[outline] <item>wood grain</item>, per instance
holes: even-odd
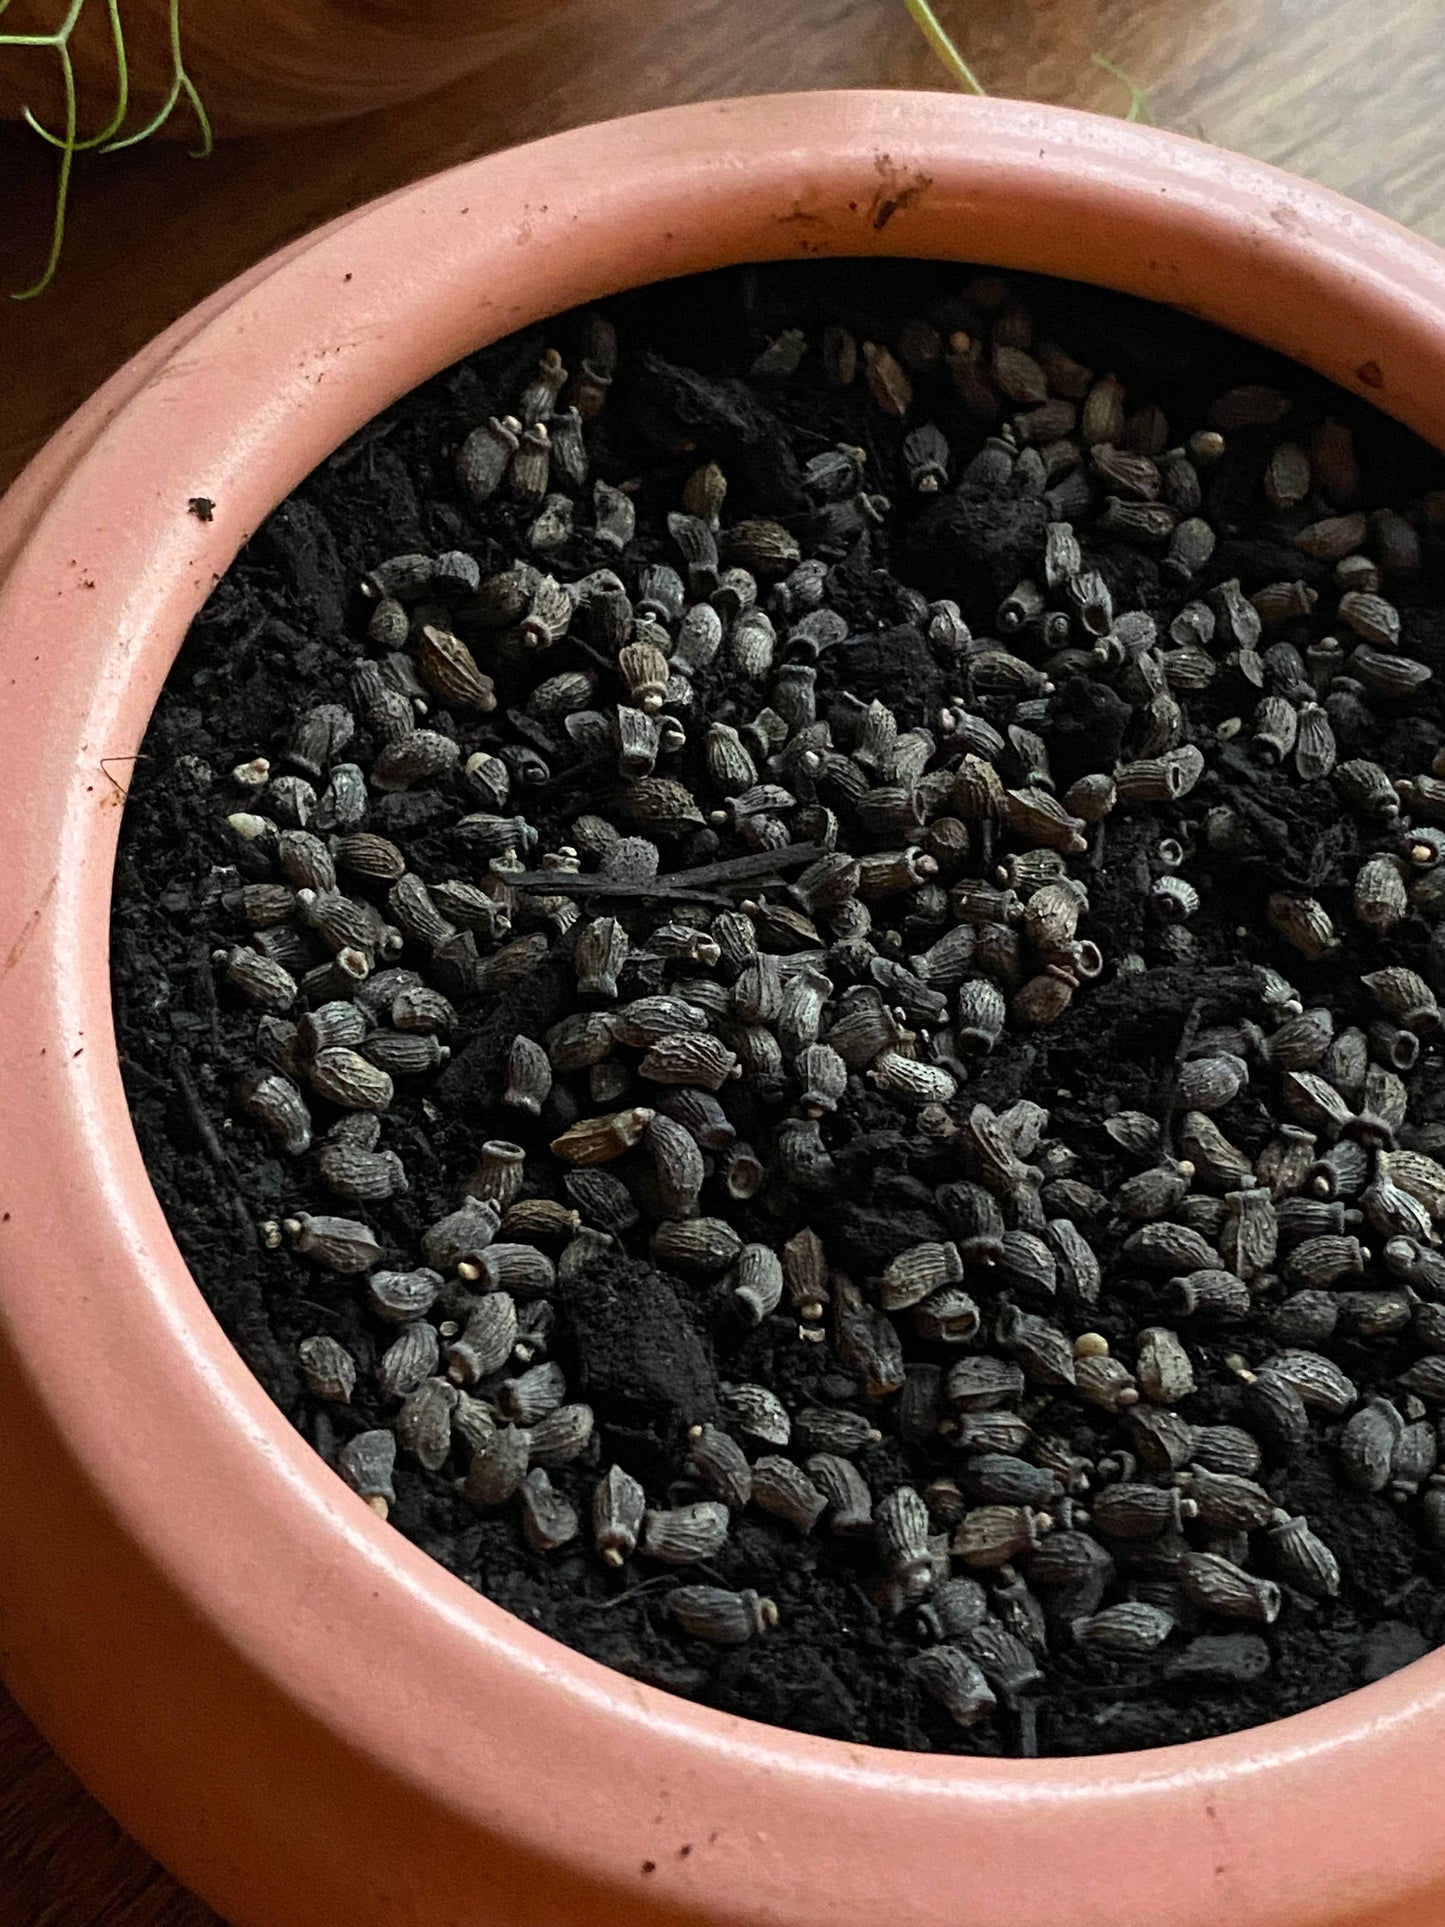
[[[387,189],[480,153],[594,119],[693,99],[809,87],[940,86],[938,69],[896,0],[571,0],[495,67],[417,104],[317,133],[239,141],[200,164],[173,147],[96,160],[79,169],[67,255],[55,288],[39,303],[0,303],[0,486],[115,365],[201,296],[287,240]],[[1155,121],[1310,175],[1445,243],[1438,130],[1445,121],[1445,66],[1436,7],[1407,0],[1088,0],[991,0],[987,8],[938,0],[938,9],[990,91],[1118,113],[1128,92],[1092,60],[1100,53],[1149,89]],[[200,1927],[215,1920],[124,1839],[0,1694],[0,1927]],[[34,139],[14,129],[0,131],[6,221],[0,237],[0,289],[25,286],[43,258],[49,214],[50,160]]]
[[[59,281],[42,303],[0,304],[0,484],[112,367],[208,290],[318,221],[415,177],[499,146],[597,118],[689,99],[810,86],[938,86],[937,65],[895,0],[575,0],[545,21],[498,65],[421,103],[318,132],[239,141],[200,163],[169,147],[87,159],[78,172],[69,245]],[[1158,121],[1308,173],[1445,241],[1435,133],[1445,108],[1445,59],[1438,50],[1437,9],[1403,0],[1150,0],[993,0],[987,9],[940,4],[990,91],[1119,112],[1127,91],[1092,61],[1099,52],[1147,85]],[[0,175],[12,221],[0,239],[0,288],[25,286],[43,257],[52,159],[24,130],[0,130]]]

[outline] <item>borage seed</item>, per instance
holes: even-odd
[[[384,1521],[396,1499],[393,1478],[396,1454],[396,1438],[390,1430],[372,1430],[358,1434],[344,1445],[337,1457],[336,1468],[341,1477]]]
[[[342,1404],[349,1403],[357,1378],[357,1364],[350,1352],[335,1339],[325,1334],[304,1339],[298,1347],[298,1354],[308,1388],[315,1397]]]
[[[717,1644],[739,1645],[772,1629],[778,1622],[778,1609],[774,1603],[751,1590],[733,1592],[713,1586],[697,1585],[673,1588],[666,1596],[665,1605],[670,1615],[686,1633]]]
[[[975,1662],[953,1645],[939,1645],[915,1657],[910,1663],[910,1669],[922,1688],[942,1705],[956,1724],[966,1728],[974,1726],[995,1707],[995,1696],[983,1672]]]
[[[475,1505],[485,1510],[505,1505],[520,1489],[528,1471],[529,1443],[524,1429],[510,1425],[497,1428],[472,1458],[463,1487],[464,1495]]]
[[[828,1505],[826,1497],[794,1462],[778,1455],[764,1455],[755,1461],[752,1468],[752,1502],[764,1510],[786,1522],[803,1535],[809,1534]]]
[[[447,1346],[445,1355],[447,1376],[455,1385],[462,1386],[489,1378],[504,1368],[512,1358],[518,1335],[518,1316],[515,1302],[507,1293],[495,1292],[477,1301],[469,1313],[462,1333]]]
[[[644,1515],[640,1550],[647,1557],[669,1565],[685,1565],[712,1558],[723,1548],[728,1534],[729,1516],[727,1507],[715,1501],[700,1501],[668,1510],[648,1510]]]
[[[547,1552],[558,1550],[576,1537],[579,1527],[578,1515],[568,1500],[553,1487],[546,1471],[534,1466],[525,1476],[519,1487],[523,1530],[527,1539],[537,1550]]]
[[[776,1310],[782,1299],[784,1288],[783,1263],[769,1246],[749,1243],[739,1254],[731,1290],[731,1300],[748,1324],[759,1324]]]

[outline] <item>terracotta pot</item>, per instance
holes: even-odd
[[[415,98],[477,70],[517,40],[555,0],[184,0],[180,20],[185,63],[219,134],[239,134],[324,123]],[[164,101],[173,77],[168,0],[119,0],[130,69],[132,108],[126,127],[138,127]],[[83,126],[100,125],[115,98],[116,64],[107,12],[100,0],[90,0],[70,42]],[[0,118],[16,118],[27,105],[52,129],[63,123],[60,67],[53,50],[0,49]],[[4,32],[52,32],[65,9],[60,0],[16,0],[4,15]],[[169,137],[194,139],[194,120],[182,107],[163,130]]]
[[[595,1666],[486,1603],[378,1521],[283,1422],[223,1338],[182,1263],[143,1170],[118,1076],[105,966],[109,883],[126,771],[185,625],[245,536],[316,461],[397,395],[482,342],[589,297],[729,262],[822,253],[955,257],[1090,279],[1197,311],[1298,357],[1445,443],[1445,256],[1377,217],[1254,163],[1136,126],[1022,105],[907,94],[834,94],[691,106],[562,136],[424,182],[337,224],[223,292],[112,381],[40,458],[0,509],[0,657],[6,779],[0,798],[0,1332],[0,1647],[8,1684],[56,1746],[139,1839],[241,1927],[481,1927],[481,1923],[719,1927],[1126,1927],[1422,1927],[1445,1920],[1445,1654],[1279,1725],[1176,1749],[1075,1762],[985,1762],[903,1755],[801,1737],[697,1709]],[[209,526],[186,513],[196,493],[217,503]]]

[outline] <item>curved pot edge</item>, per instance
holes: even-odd
[[[936,1763],[921,1762],[913,1757],[871,1753],[814,1742],[779,1748],[774,1742],[789,1737],[772,1734],[770,1729],[748,1728],[742,1723],[722,1722],[710,1716],[697,1716],[693,1709],[679,1709],[677,1703],[665,1701],[643,1689],[629,1688],[614,1675],[602,1675],[602,1685],[588,1676],[600,1671],[566,1654],[560,1662],[556,1657],[557,1649],[549,1647],[545,1653],[539,1650],[545,1644],[528,1635],[529,1640],[517,1640],[510,1660],[545,1668],[553,1677],[553,1689],[560,1683],[573,1693],[578,1704],[588,1701],[609,1705],[611,1711],[625,1713],[631,1720],[649,1720],[654,1737],[674,1732],[693,1734],[694,1738],[708,1739],[721,1752],[731,1751],[737,1760],[746,1759],[758,1769],[789,1772],[800,1758],[804,1764],[799,1770],[805,1773],[822,1772],[824,1754],[830,1757],[838,1775],[845,1780],[870,1783],[875,1798],[882,1792],[876,1781],[886,1774],[903,1790],[915,1792],[926,1788],[931,1798],[940,1791],[939,1781],[944,1778],[970,1789],[974,1798],[982,1797],[983,1805],[991,1798],[1010,1806],[1023,1791],[1019,1776],[995,1775],[991,1783],[988,1774],[972,1775],[954,1770],[958,1763],[951,1763],[940,1773]],[[1287,193],[1287,200],[1278,204],[1307,209],[1299,218],[1321,224],[1333,236],[1336,250],[1344,250],[1345,244],[1341,237],[1355,227],[1364,233],[1373,245],[1375,260],[1371,272],[1381,272],[1378,262],[1388,261],[1392,269],[1400,272],[1403,291],[1400,304],[1406,311],[1397,317],[1403,347],[1417,336],[1422,342],[1427,336],[1434,337],[1438,357],[1440,324],[1438,282],[1440,270],[1439,258],[1419,244],[1367,216],[1356,216],[1348,207],[1314,190],[1305,189],[1248,163],[1229,163],[1228,158],[1210,155],[1211,167],[1207,169],[1201,164],[1183,171],[1215,178],[1221,173],[1234,175],[1235,193],[1242,191],[1240,183],[1247,178],[1251,188],[1257,195],[1261,179],[1267,191]],[[1046,110],[1021,110],[990,104],[990,112],[965,103],[951,102],[949,108],[958,120],[958,136],[975,131],[974,124],[981,120],[988,135],[1004,146],[1010,136],[1021,149],[1038,136],[1038,130],[1042,129],[1066,146],[1072,141],[1082,147],[1087,158],[1096,166],[1100,165],[1100,155],[1113,156],[1114,163],[1124,169],[1138,164],[1140,149],[1121,151],[1114,140],[1100,134],[1084,117],[1059,115]],[[327,1477],[325,1491],[320,1490],[322,1482],[314,1465],[285,1467],[285,1474],[294,1484],[306,1486],[306,1502],[316,1512],[325,1511],[332,1526],[344,1521],[346,1529],[345,1536],[357,1547],[363,1547],[379,1567],[392,1567],[394,1577],[402,1579],[408,1587],[438,1595],[427,1603],[432,1607],[441,1604],[441,1592],[459,1590],[449,1581],[440,1589],[436,1582],[445,1577],[414,1553],[408,1561],[389,1541],[391,1536],[350,1516],[361,1509],[338,1503],[336,1495],[330,1488],[336,1484]],[[239,1366],[228,1350],[224,1360],[214,1356],[218,1336],[207,1320],[203,1329],[198,1330],[193,1306],[173,1302],[167,1308],[176,1318],[178,1327],[185,1326],[184,1340],[196,1350],[192,1363],[209,1377],[212,1389],[224,1391],[224,1403],[232,1407],[238,1399],[245,1417],[255,1422],[255,1436],[247,1447],[259,1443],[284,1457],[294,1457],[298,1450],[297,1442],[288,1436],[278,1438],[285,1430],[278,1417],[260,1398],[247,1380],[244,1387],[231,1382],[241,1376]],[[1160,1755],[1122,1756],[1118,1766],[1096,1777],[1121,1785],[1137,1772],[1145,1780],[1156,1780],[1177,1789],[1201,1775],[1211,1783],[1241,1769],[1252,1762],[1255,1767],[1262,1766],[1261,1750],[1251,1744],[1241,1746],[1229,1741],[1207,1743],[1202,1748],[1190,1748]],[[912,142],[915,153],[926,154],[943,138],[938,128],[910,125],[907,112],[900,113],[897,103],[909,99],[901,96],[877,97],[842,97],[849,105],[845,108],[830,104],[803,97],[803,102],[811,111],[812,124],[817,132],[819,147],[825,145],[826,124],[831,118],[846,119],[850,110],[862,120],[868,119],[867,108],[875,109],[869,131],[870,135],[880,140],[901,134],[903,139]],[[667,132],[673,132],[684,123],[690,122],[700,137],[705,126],[716,130],[716,120],[709,117],[713,113],[732,116],[731,134],[738,134],[740,119],[745,120],[750,103],[723,103],[716,110],[702,109],[668,110],[663,115],[642,117],[640,121],[622,124],[611,130],[588,130],[586,135],[560,136],[556,141],[544,144],[555,157],[561,143],[573,142],[580,153],[586,140],[604,139],[610,132],[614,140],[629,132],[645,144],[657,136],[660,123],[670,118],[674,124]],[[1367,1747],[1407,1711],[1412,1702],[1419,1705],[1439,1695],[1423,1693],[1423,1688],[1401,1688],[1398,1682],[1387,1682],[1384,1687],[1354,1697],[1347,1704],[1357,1709],[1357,1715],[1350,1727],[1355,1741]],[[637,1904],[646,1906],[649,1893],[657,1893],[660,1900],[663,1889],[669,1890],[668,1905],[686,1906],[693,1910],[688,1917],[703,1917],[695,1912],[696,1904],[701,1904],[696,1881],[691,1876],[649,1883],[627,1875],[619,1866],[615,1878],[629,1882],[636,1890]],[[1093,1794],[1077,1784],[1080,1775],[1069,1770],[1069,1763],[1054,1763],[1051,1768],[1025,1769],[1040,1795],[1051,1787],[1065,1803],[1095,1804]],[[96,871],[98,858],[106,858],[113,839],[113,827],[110,835],[79,827],[82,819],[75,815],[76,800],[73,795],[68,798],[71,805],[72,854],[78,853],[81,841],[87,843],[81,868]],[[779,1851],[776,1865],[768,1865],[764,1874],[772,1900],[765,1903],[771,1906],[780,1894],[791,1894],[806,1911],[799,1884],[799,1870],[789,1868],[786,1855]],[[1332,1709],[1321,1709],[1321,1715],[1308,1715],[1297,1721],[1287,1722],[1285,1726],[1295,1729],[1297,1756],[1307,1755],[1315,1743],[1322,1741],[1327,1730],[1338,1728],[1341,1722],[1322,1719]],[[498,162],[515,161],[515,156],[501,156],[491,161],[479,163],[392,198],[412,201],[415,196],[438,192],[451,185],[460,185],[477,176],[482,169],[495,174]],[[918,251],[943,253],[953,251],[942,243],[942,229],[937,221],[925,231],[910,218],[907,226],[889,238],[905,243],[910,239],[935,243]],[[86,1085],[85,1096],[113,1115],[119,1080],[102,1076]],[[828,252],[890,251],[909,252],[905,244],[895,248],[870,239],[868,232],[848,231],[847,239],[851,245],[830,246]],[[154,1251],[159,1214],[150,1198],[149,1210],[128,1221],[148,1250]],[[133,1182],[138,1161],[132,1142],[123,1148],[110,1175],[123,1184]],[[88,708],[86,717],[113,720],[121,714],[117,692],[107,688],[102,699]],[[93,487],[97,477],[85,475],[90,460],[88,455],[72,465],[69,479],[62,491],[63,497],[70,498],[72,489],[83,490],[88,483]],[[1427,315],[1428,301],[1425,295],[1417,296],[1415,304],[1417,311],[1411,313],[1410,290],[1412,276],[1418,276],[1422,287],[1428,290],[1432,276],[1438,281],[1434,297],[1436,310],[1433,320]],[[920,220],[928,197],[921,194],[915,201],[896,208],[885,223],[872,229],[872,234],[881,234],[883,226],[912,217],[917,209]],[[88,914],[78,923],[67,920],[67,934],[94,937],[97,920],[103,928],[104,908],[102,903],[99,918]],[[777,235],[771,237],[778,253],[824,251],[803,244],[809,237],[805,235],[785,237],[789,245],[781,244]],[[772,215],[775,221],[805,219],[809,223],[822,219],[816,208],[810,209],[798,200],[788,216]],[[1415,398],[1405,388],[1391,389],[1392,399],[1404,398],[1400,405],[1417,417],[1428,413],[1422,400],[1417,408]],[[958,198],[954,205],[955,215],[960,205],[976,216],[979,207],[972,205],[969,183],[966,179],[953,185]],[[161,1237],[168,1247],[166,1291],[173,1290],[179,1259],[162,1228]],[[127,426],[118,419],[100,432],[99,441],[106,442]],[[238,532],[234,524],[224,524],[218,539],[219,547],[233,539]],[[144,719],[143,709],[138,717],[130,714],[139,707],[133,700],[126,713],[137,729]],[[187,598],[173,594],[171,604],[165,606],[166,616],[174,618],[177,604]],[[991,156],[975,157],[973,163],[981,178]],[[499,1636],[494,1642],[501,1658],[509,1658],[504,1650],[512,1642]],[[777,115],[778,101],[757,104],[771,116]],[[853,147],[845,166],[857,170],[857,149]],[[476,1602],[468,1595],[463,1594],[461,1603],[477,1612]],[[513,183],[513,191],[525,190],[525,182],[518,173]],[[514,318],[498,323],[495,333],[517,324]],[[1296,262],[1296,272],[1308,276],[1309,263]],[[906,193],[911,178],[906,171],[900,176],[900,183]],[[935,105],[928,110],[933,117],[946,118],[939,106]],[[199,372],[196,365],[184,371],[187,380]],[[1202,195],[1205,189],[1197,177],[1191,185]],[[384,404],[381,399],[373,399],[367,413]],[[1176,150],[1187,145],[1178,141],[1165,144]],[[206,344],[202,343],[198,352],[200,360],[204,360]],[[764,1849],[760,1857],[766,1862],[774,1858]],[[528,305],[524,302],[513,314],[518,317]],[[1312,257],[1315,276],[1319,275],[1319,262]],[[797,108],[804,122],[809,122],[810,115]],[[42,946],[38,940],[31,953],[38,955]],[[862,1903],[869,1897],[861,1891],[856,1898]],[[921,122],[922,114],[914,107],[914,117]],[[223,327],[226,316],[223,312],[217,325]],[[63,502],[56,505],[57,512],[70,504]],[[228,345],[234,349],[236,338],[233,334]],[[187,1281],[190,1297],[195,1298],[194,1290]],[[538,313],[548,311],[543,306],[532,310]],[[1423,1673],[1431,1669],[1428,1664],[1417,1671]],[[88,999],[93,1010],[95,1002],[93,994]],[[1112,129],[1112,123],[1099,123],[1107,129]],[[877,149],[875,158],[882,158],[882,149]],[[247,444],[245,454],[253,452],[251,444]],[[269,482],[262,486],[262,493],[271,486]],[[1269,1755],[1270,1747],[1264,1747],[1262,1754]],[[478,1617],[486,1618],[486,1612],[483,1608]],[[568,1676],[564,1681],[557,1678],[562,1673]],[[258,277],[257,287],[267,277]],[[252,1395],[248,1398],[240,1397],[246,1391]],[[883,1805],[893,1804],[885,1796]],[[1307,1740],[1306,1728],[1314,1737]],[[425,1566],[425,1572],[416,1570],[417,1566]],[[1249,1741],[1251,1736],[1240,1736],[1241,1740]],[[1100,1764],[1089,1762],[1091,1770]],[[1167,1916],[1182,1919],[1184,1914]],[[1317,361],[1318,356],[1302,356]],[[846,227],[846,219],[840,219],[840,224]],[[1099,1814],[1092,1816],[1097,1824]],[[717,140],[715,130],[710,137]],[[532,149],[535,156],[541,149]],[[377,209],[366,211],[374,215]],[[259,1400],[260,1412],[255,1408]]]
[[[306,252],[405,190],[399,190],[345,213],[289,243],[212,292],[168,326],[115,370],[51,435],[0,496],[0,591],[20,549],[71,473],[91,447],[143,388],[220,314]]]

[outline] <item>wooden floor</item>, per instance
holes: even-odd
[[[808,87],[934,87],[944,83],[899,0],[568,0],[531,44],[495,69],[418,104],[317,134],[234,143],[203,164],[158,146],[84,165],[78,176],[66,259],[56,286],[38,303],[0,303],[0,486],[118,362],[198,298],[290,238],[384,190],[490,149],[615,114],[700,98]],[[1445,125],[1445,59],[1433,0],[993,0],[936,0],[989,91],[1115,112],[1127,106],[1127,90],[1092,61],[1101,54],[1148,88],[1155,121],[1311,175],[1445,243],[1439,130]],[[216,1918],[185,1895],[96,1808],[0,1692],[0,1927],[197,1927]],[[30,135],[0,131],[0,290],[25,286],[45,254],[51,158]]]

